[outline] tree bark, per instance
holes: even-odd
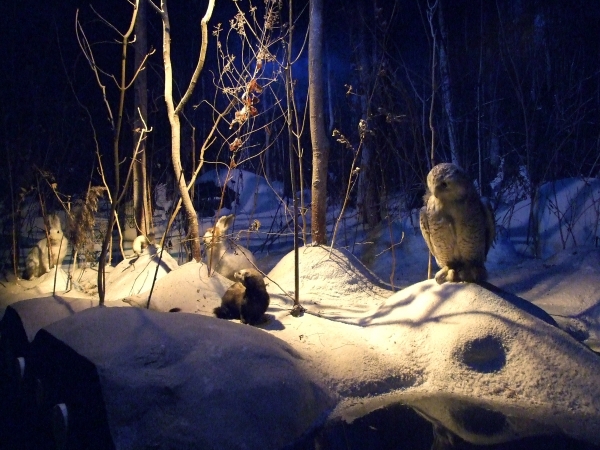
[[[323,7],[322,0],[310,0],[310,25],[308,51],[309,65],[309,105],[311,140],[313,153],[312,192],[312,218],[311,231],[313,244],[320,245],[325,245],[327,240],[326,219],[327,197],[327,173],[330,148],[324,120],[323,95],[322,46],[323,42]]]
[[[149,196],[150,185],[147,179],[146,141],[143,137],[144,122],[147,118],[147,73],[145,69],[140,71],[134,82],[134,138],[133,142],[134,148],[138,145],[138,157],[133,160],[133,198],[135,225],[139,235],[149,236],[152,226],[151,221],[152,217]],[[139,68],[144,62],[147,52],[146,11],[146,1],[140,1],[135,24],[135,39],[134,43],[135,67]]]
[[[380,221],[380,204],[378,196],[374,152],[374,143],[369,133],[361,133],[361,153],[359,166],[361,170],[358,182],[358,198],[363,222],[373,229]],[[370,124],[371,108],[371,102],[370,95],[372,83],[376,82],[372,73],[369,69],[377,64],[375,52],[376,52],[375,35],[367,36],[367,28],[363,25],[360,29],[359,51],[360,67],[360,79],[362,90],[360,101],[362,113],[362,119],[369,129]],[[375,20],[374,15],[369,13],[375,6],[369,4],[369,0],[358,3],[362,9],[361,15],[369,20]]]
[[[448,140],[451,158],[453,164],[462,165],[458,153],[458,147],[456,141],[455,118],[451,92],[451,80],[448,56],[446,51],[447,35],[442,9],[441,0],[437,0],[440,2],[438,6],[437,14],[441,37],[439,41],[438,48],[439,60],[441,76],[440,82],[442,90],[442,99],[447,118],[446,126],[448,135]]]
[[[198,62],[187,89],[177,107],[173,98],[173,72],[171,58],[171,40],[170,33],[171,27],[167,7],[167,0],[162,0],[160,9],[154,3],[150,3],[161,16],[163,24],[163,58],[165,77],[165,101],[167,108],[167,112],[171,128],[171,153],[174,173],[181,199],[185,212],[188,231],[187,239],[190,243],[192,258],[197,261],[201,261],[201,253],[199,235],[199,222],[187,185],[181,161],[181,125],[179,115],[194,89],[205,61],[208,38],[208,32],[207,25],[213,12],[215,0],[209,0],[205,16],[201,19],[202,42]]]
[[[117,221],[117,210],[131,180],[131,174],[133,170],[131,164],[123,188],[121,188],[120,176],[121,164],[119,155],[121,132],[123,119],[125,100],[125,95],[127,88],[126,72],[127,50],[130,43],[129,39],[134,30],[137,13],[140,1],[136,0],[132,18],[129,28],[123,35],[121,45],[122,52],[121,57],[121,75],[119,79],[119,100],[117,112],[117,119],[113,136],[114,175],[115,179],[113,192],[109,194],[111,205],[106,232],[102,244],[99,260],[97,284],[99,297],[99,305],[103,307],[106,291],[106,267],[109,251],[112,247],[112,231]],[[103,169],[101,173],[104,178]]]

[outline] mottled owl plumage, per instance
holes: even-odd
[[[484,281],[487,277],[485,261],[495,235],[495,224],[493,214],[488,204],[482,200],[464,171],[454,164],[442,163],[432,168],[427,177],[427,192],[424,198],[424,205],[420,213],[420,228],[428,247],[441,270],[435,276],[437,283],[466,281],[471,282]]]

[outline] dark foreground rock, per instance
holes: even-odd
[[[258,329],[208,317],[182,313],[162,313],[134,308],[92,308],[42,328],[32,342],[27,377],[39,379],[42,409],[49,411],[58,404],[66,405],[68,412],[67,448],[78,448],[167,449],[281,448],[299,439],[323,421],[336,402],[302,366],[297,352],[286,343]]]

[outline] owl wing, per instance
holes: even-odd
[[[481,199],[482,208],[484,216],[485,230],[485,255],[487,255],[495,239],[495,219],[493,211],[491,206],[488,200],[484,198]]]
[[[433,255],[433,246],[431,240],[431,235],[429,227],[428,217],[427,210],[427,204],[421,208],[420,213],[420,226],[421,232],[429,250]]]

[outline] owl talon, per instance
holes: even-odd
[[[452,273],[455,271],[449,270],[446,266],[436,273],[435,279],[438,284],[442,284],[447,281],[449,280],[447,279],[451,271]]]
[[[454,269],[445,267],[436,273],[435,279],[438,284],[442,284],[446,282],[460,282],[464,280],[461,277],[461,273]]]

